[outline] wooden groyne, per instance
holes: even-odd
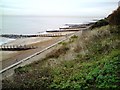
[[[79,25],[75,24],[66,24],[64,25],[68,27],[62,27],[58,29],[72,29],[76,30],[77,29],[85,28],[89,25],[87,24],[77,24]]]
[[[77,31],[81,31],[78,29],[73,29],[75,30],[71,29],[72,30],[69,29],[67,30],[50,30],[45,32],[70,32],[74,31],[72,32]]]
[[[61,29],[59,30],[48,30],[45,32],[69,32],[76,31],[80,31],[80,29]]]
[[[59,30],[71,30],[75,31],[76,30],[80,30],[82,28],[86,28],[84,27],[76,27],[70,26],[68,27],[60,27]]]
[[[25,50],[38,48],[34,46],[21,45],[1,45],[0,48],[0,50],[7,51],[14,51]]]
[[[1,35],[0,36],[1,37],[12,38],[16,39],[17,38],[21,38],[34,37],[60,37],[65,35],[59,34],[40,34],[28,35],[22,35],[10,34],[3,34]]]
[[[71,25],[67,24],[65,25],[69,27],[62,27],[57,30],[48,30],[45,32],[71,32],[80,31],[88,26],[84,25]]]

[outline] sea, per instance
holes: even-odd
[[[1,23],[0,26],[0,34],[34,34],[43,33],[47,30],[54,30],[58,29],[63,26],[65,26],[65,24],[79,24],[88,23],[94,20],[98,20],[104,17],[87,17],[71,16],[0,16],[0,18],[2,22],[0,22]],[[4,44],[5,43],[9,42],[13,40],[14,40],[16,39],[12,39],[0,37],[0,45]]]

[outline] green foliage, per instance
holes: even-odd
[[[56,50],[54,50],[50,53],[46,55],[46,59],[55,58],[57,58],[61,55],[63,55],[70,49],[66,46],[62,46],[62,47]]]
[[[22,69],[23,71],[26,67],[27,66],[20,68],[19,68],[15,71],[20,72],[14,75],[14,79],[12,80],[7,79],[3,81],[4,85],[3,83],[3,90],[32,90],[30,89],[35,90],[50,90],[46,87],[50,84],[51,80],[51,75],[50,73],[51,69],[50,67],[38,68],[34,67],[31,72],[31,69],[28,70],[28,72],[21,72]],[[30,67],[32,67],[31,64]]]
[[[92,89],[90,90],[96,89],[94,90],[103,89],[116,89],[120,88],[119,83],[120,83],[120,79],[119,75],[120,69],[119,63],[120,59],[120,55],[119,40],[118,35],[115,34],[117,33],[112,33],[104,32],[102,29],[103,34],[102,35],[100,31],[96,32],[96,35],[92,37],[91,42],[87,43],[87,47],[88,51],[84,56],[78,54],[76,59],[73,61],[75,62],[71,61],[63,62],[60,66],[55,68],[53,71],[53,83],[52,81],[51,87],[52,89],[69,90],[77,90]],[[56,72],[56,68],[58,72],[59,70],[59,74],[56,74],[54,71],[55,70]],[[107,35],[103,33],[107,33],[109,35]],[[114,30],[117,31],[115,27]]]
[[[105,18],[106,19],[102,19],[94,23],[91,27],[91,29],[99,27],[108,25],[109,24],[107,19]]]
[[[70,38],[74,39],[79,37],[75,35],[74,35]]]
[[[69,43],[73,43],[78,37],[79,36],[74,35],[69,39]]]
[[[117,35],[118,37],[116,38],[120,38],[120,25],[116,26],[110,26],[110,28],[109,28],[111,33]]]
[[[58,43],[64,46],[68,45],[67,44],[67,42],[62,42]]]
[[[117,84],[118,83],[120,78],[118,78],[117,74],[120,70],[119,64],[120,56],[120,52],[116,51],[112,51],[109,55],[107,55],[100,60],[101,61],[97,60],[100,58],[96,58],[97,63],[94,60],[89,62],[84,62],[79,65],[78,66],[75,62],[73,65],[73,61],[68,63],[68,62],[64,65],[61,67],[56,68],[55,70],[60,71],[58,75],[58,72],[57,74],[53,72],[54,78],[52,83],[51,86],[52,89],[70,90],[78,90],[91,88],[92,89],[101,89],[101,88],[105,89],[109,89],[120,88]]]
[[[19,74],[20,73],[26,73],[32,68],[29,66],[24,67],[26,68],[18,67],[19,68],[15,69],[15,73]]]

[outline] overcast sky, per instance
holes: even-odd
[[[118,7],[118,1],[120,0],[0,0],[0,9],[3,11],[2,14],[7,15],[57,15],[61,16],[59,15],[72,16],[107,16],[109,14]]]

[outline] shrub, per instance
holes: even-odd
[[[91,27],[91,29],[98,27],[105,26],[109,24],[107,19],[105,18],[106,19],[102,19],[94,23]]]
[[[16,74],[23,73],[27,73],[30,68],[29,64],[28,66],[24,67],[25,68],[20,67],[16,68],[15,71]]]
[[[3,80],[3,86],[2,90],[50,90],[46,87],[50,84],[51,80],[51,76],[50,71],[51,71],[50,69],[52,68],[48,67],[40,68],[32,71],[31,73],[30,70],[32,69],[28,70],[29,71],[25,73],[21,72],[21,68],[23,70],[27,67],[25,66],[26,67],[21,67],[16,70],[17,71],[18,69],[19,74],[15,74],[12,80],[6,79],[7,80]]]
[[[74,39],[79,37],[75,35],[74,35],[70,38]]]
[[[49,58],[57,58],[61,55],[65,54],[69,49],[67,46],[62,46],[62,47],[56,50],[54,50],[50,53],[46,55],[47,60]]]

